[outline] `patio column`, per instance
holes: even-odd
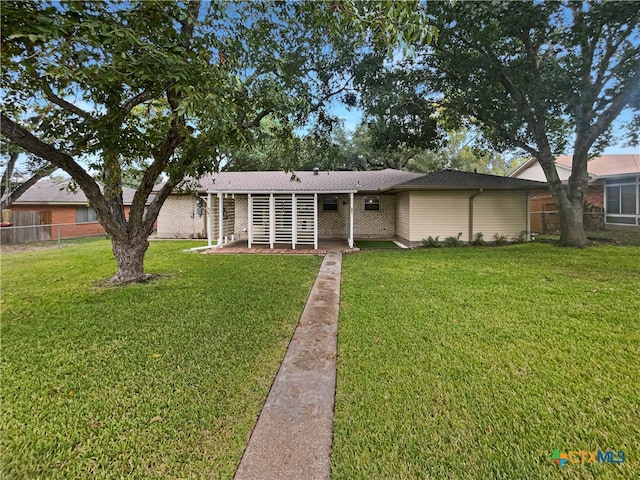
[[[296,195],[292,193],[292,249],[296,249],[297,233],[297,206]]]
[[[317,250],[318,248],[318,194],[314,192],[314,212],[313,210],[314,216],[313,226],[314,230],[314,249]]]
[[[224,201],[222,193],[218,193],[217,197],[218,199],[218,247],[221,248],[223,247],[223,232],[224,226],[223,221],[223,217]]]
[[[353,248],[354,244],[354,234],[353,230],[354,224],[354,194],[352,191],[349,195],[349,235],[348,242],[349,248]]]
[[[211,193],[207,193],[207,206],[206,211],[207,219],[206,217],[207,223],[207,243],[208,247],[212,247],[212,207],[211,209],[212,201],[212,197]]]
[[[252,246],[252,240],[253,230],[252,226],[253,222],[253,199],[251,194],[249,192],[248,197],[248,214],[247,216],[248,220],[247,231],[248,235],[248,239],[247,243],[249,250]]]
[[[274,250],[275,236],[275,200],[274,195],[272,192],[269,197],[269,236],[270,248]]]
[[[231,194],[231,198],[233,202],[233,210],[234,214],[233,219],[233,230],[231,234],[231,242],[235,242],[235,235],[236,221],[235,223],[236,217],[236,211],[235,194]]]

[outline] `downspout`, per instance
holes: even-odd
[[[482,187],[479,191],[473,194],[469,198],[469,211],[468,240],[470,244],[474,240],[473,235],[474,235],[473,230],[473,212],[474,200],[479,194],[483,193]]]

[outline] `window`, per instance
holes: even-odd
[[[620,213],[620,186],[607,186],[607,213],[616,214]]]
[[[608,223],[626,225],[640,225],[640,177],[626,177],[617,179],[607,179],[605,183],[606,213],[605,221]]]
[[[76,223],[96,222],[97,220],[96,214],[94,209],[91,207],[82,206],[84,207],[76,207]]]
[[[380,205],[379,198],[378,196],[365,196],[364,199],[364,209],[367,210],[377,211],[380,209]]]
[[[338,209],[338,200],[337,196],[324,196],[322,197],[323,207],[323,211],[337,211]]]

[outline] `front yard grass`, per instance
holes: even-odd
[[[357,240],[355,245],[356,247],[364,250],[369,249],[398,249],[400,248],[395,242],[387,240]]]
[[[598,246],[581,250],[565,249],[541,243],[497,248],[434,249],[405,252],[364,252],[343,258],[332,479],[517,478],[640,478],[640,251],[637,247]],[[549,461],[555,448],[564,453],[572,451],[605,451],[624,452],[624,464],[594,463],[557,465]]]
[[[304,256],[230,256],[181,253],[182,249],[193,247],[193,242],[152,242],[146,257],[146,270],[164,276],[151,284],[104,288],[102,281],[113,275],[115,267],[109,241],[102,239],[63,249],[2,255],[2,322],[1,463],[0,477],[16,479],[133,478],[231,478],[280,363],[316,275],[321,258]]]

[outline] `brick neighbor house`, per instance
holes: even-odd
[[[595,157],[588,162],[589,185],[585,198],[585,227],[640,231],[640,154],[614,154]],[[531,198],[530,205],[532,231],[552,230],[559,225],[558,210],[550,193],[546,191]],[[543,181],[547,180],[543,171],[536,158],[530,158],[508,175],[513,178]],[[566,184],[571,174],[572,155],[559,155],[556,160],[556,169],[561,180]]]
[[[58,182],[48,179],[42,179],[30,188],[17,200],[9,208],[15,218],[19,212],[39,212],[40,224],[51,225],[50,238],[58,238],[58,229],[61,238],[70,238],[105,234],[104,228],[98,223],[95,211],[80,188],[75,191],[69,190],[69,181]],[[130,207],[135,193],[135,189],[123,187],[123,198],[125,214],[128,217]]]

